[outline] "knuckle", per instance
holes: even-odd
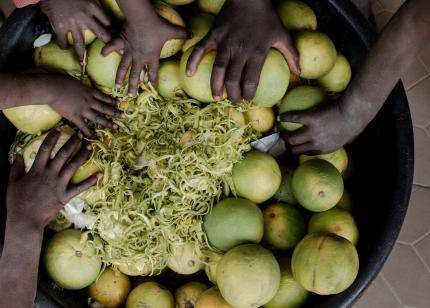
[[[225,82],[226,86],[230,86],[234,87],[235,86],[239,86],[239,78],[230,77],[225,80]]]

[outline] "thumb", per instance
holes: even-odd
[[[102,55],[105,56],[106,56],[115,51],[121,55],[122,55],[124,47],[124,41],[120,38],[119,37],[114,39],[105,45],[102,50]]]
[[[280,115],[279,118],[281,122],[290,122],[302,124],[306,124],[306,118],[307,112],[305,111],[289,111],[291,112],[287,112]]]
[[[25,174],[25,166],[23,157],[20,155],[16,155],[12,166],[10,172],[10,181],[16,181],[22,178]]]
[[[296,75],[300,75],[299,54],[292,41],[290,35],[286,34],[283,39],[282,39],[273,46],[275,48],[281,52],[286,60],[290,68]]]

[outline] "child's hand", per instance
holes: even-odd
[[[72,34],[75,48],[80,61],[83,61],[85,54],[85,47],[83,33],[86,30],[90,30],[99,38],[106,43],[111,40],[111,34],[104,28],[110,26],[110,20],[109,18],[97,2],[93,0],[42,0],[40,3],[41,10],[46,14],[50,21],[57,36],[58,42],[62,48],[67,48],[67,35],[70,31]]]
[[[130,96],[136,96],[140,79],[140,75],[146,64],[148,68],[150,82],[154,85],[156,84],[159,64],[159,59],[162,48],[167,41],[173,39],[185,39],[188,35],[186,29],[173,25],[161,17],[156,14],[149,1],[145,1],[140,0],[141,4],[133,3],[130,10],[125,9],[126,18],[120,37],[113,40],[104,47],[103,54],[107,55],[114,51],[116,51],[123,55],[122,60],[118,69],[116,79],[117,86],[121,86],[124,82],[127,73],[130,68],[129,87],[128,91]]]
[[[107,128],[116,129],[116,125],[105,116],[118,117],[122,117],[123,113],[116,108],[117,103],[116,100],[106,95],[95,89],[89,88],[83,85],[78,81],[68,76],[62,75],[47,75],[45,84],[46,88],[45,91],[49,97],[47,102],[53,109],[78,127],[86,137],[92,137],[93,133],[86,124],[86,119]]]
[[[242,98],[250,100],[254,97],[259,81],[261,70],[270,48],[275,48],[283,54],[293,72],[299,74],[298,54],[287,31],[283,26],[280,19],[272,5],[270,0],[227,0],[218,16],[213,29],[209,33],[195,48],[189,59],[187,66],[187,73],[190,77],[195,73],[202,58],[210,51],[217,50],[217,55],[214,65],[211,80],[212,93],[215,100],[220,99],[225,85],[229,99],[236,102]]]
[[[90,157],[91,147],[83,145],[76,155],[73,155],[78,148],[81,140],[77,135],[72,136],[69,140],[60,150],[57,154],[54,159],[49,158],[53,149],[57,142],[60,135],[58,131],[54,130],[48,134],[40,148],[33,165],[29,172],[25,174],[24,160],[21,156],[16,157],[11,170],[9,183],[7,191],[7,214],[9,222],[24,224],[31,230],[42,230],[57,214],[61,208],[65,205],[73,198],[97,183],[98,175],[94,175],[80,184],[74,185],[70,183],[71,178],[80,166]]]

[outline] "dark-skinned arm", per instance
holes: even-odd
[[[430,0],[408,0],[399,10],[384,29],[377,41],[371,49],[363,65],[357,73],[351,84],[340,101],[327,103],[312,110],[299,112],[292,112],[281,115],[281,121],[301,123],[305,126],[296,132],[284,134],[284,138],[291,146],[293,153],[325,153],[334,151],[348,142],[364,130],[367,125],[376,115],[381,108],[399,79],[405,74],[424,45],[430,41]]]
[[[103,54],[106,55],[114,51],[122,54],[123,56],[117,72],[116,81],[117,86],[123,85],[127,73],[130,68],[129,87],[129,95],[134,97],[137,93],[140,75],[146,65],[148,68],[150,82],[154,85],[156,84],[158,71],[160,54],[165,42],[171,39],[184,39],[189,36],[185,28],[173,25],[161,17],[158,16],[149,0],[117,0],[126,18],[121,34],[104,47]]]
[[[23,158],[17,156],[11,170],[6,199],[7,209],[7,214],[4,247],[0,260],[0,307],[10,307],[23,308],[32,307],[36,293],[38,268],[44,228],[71,199],[97,183],[99,175],[94,175],[80,184],[75,185],[70,183],[71,179],[79,167],[87,161],[91,153],[91,147],[84,144],[75,156],[74,154],[82,141],[76,133],[60,150],[54,159],[50,159],[51,153],[58,140],[60,133],[55,130],[48,134],[40,148],[30,171],[26,175]]]

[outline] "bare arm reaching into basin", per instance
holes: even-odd
[[[97,90],[83,86],[80,82],[68,76],[62,75],[32,74],[32,75],[0,73],[0,110],[15,107],[26,105],[36,105],[45,104],[49,105],[57,112],[76,125],[86,137],[92,137],[93,133],[86,124],[86,120],[93,122],[106,127],[115,129],[116,127],[114,123],[105,116],[121,117],[122,114],[116,107],[117,102],[113,99]]]
[[[281,121],[301,123],[305,126],[297,131],[285,134],[284,138],[291,146],[293,153],[302,153],[307,152],[312,153],[331,152],[342,146],[363,131],[369,122],[375,117],[399,79],[405,74],[422,47],[430,41],[430,0],[408,0],[399,10],[382,32],[379,38],[370,51],[363,65],[340,101],[326,104],[308,111],[292,112],[281,115]]]
[[[7,214],[4,247],[0,259],[0,307],[12,307],[23,308],[32,307],[36,293],[38,268],[44,228],[57,214],[60,209],[70,200],[77,195],[96,184],[99,175],[95,175],[75,186],[69,183],[76,170],[89,158],[91,152],[90,148],[83,146],[75,156],[73,155],[81,140],[77,135],[70,138],[53,160],[50,159],[51,153],[60,135],[58,131],[50,132],[41,146],[30,172],[25,174],[23,157],[16,157],[11,170],[7,194]]]

